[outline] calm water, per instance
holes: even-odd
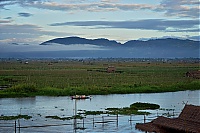
[[[68,121],[56,120],[48,118],[45,118],[45,116],[54,116],[65,117],[74,115],[75,104],[75,100],[71,100],[70,97],[56,97],[36,96],[38,97],[26,98],[4,98],[0,99],[0,114],[5,116],[22,114],[23,115],[29,115],[33,117],[29,120],[25,120],[21,119],[19,124],[23,127],[29,127],[20,129],[20,133],[33,132],[58,132],[63,133],[78,132],[82,133],[91,132],[115,132],[140,133],[142,132],[135,129],[135,124],[139,122],[143,122],[143,116],[134,116],[131,118],[137,121],[129,122],[130,116],[119,116],[119,121],[117,126],[117,122],[113,122],[104,124],[94,124],[93,126],[92,120],[93,116],[87,116],[88,119],[85,119],[84,124],[85,122],[84,128],[87,128],[84,130],[74,130],[73,121]],[[86,110],[90,111],[104,110],[105,108],[109,108],[118,107],[116,108],[125,107],[129,107],[130,104],[137,102],[144,102],[160,104],[161,108],[168,109],[173,109],[177,117],[183,108],[185,103],[196,105],[200,105],[200,90],[195,91],[186,91],[174,92],[162,93],[140,94],[104,95],[96,95],[90,100],[76,100],[77,110]],[[6,127],[6,125],[10,125],[13,126],[13,124],[8,124],[6,123],[11,123],[14,121],[0,121],[0,132],[13,132],[15,127]],[[155,110],[153,111],[149,111],[153,114],[147,117],[153,117],[158,114],[161,115],[164,113],[167,113],[167,111],[159,110]],[[102,121],[102,116],[95,116],[95,120]],[[78,121],[78,127],[83,127],[82,121]],[[52,125],[45,127],[32,127],[35,126],[40,126],[42,125]]]

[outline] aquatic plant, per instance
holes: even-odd
[[[63,120],[71,120],[73,118],[69,117],[65,117],[53,116],[45,116],[45,118],[49,118],[54,119],[61,120],[65,121]]]
[[[65,120],[77,119],[81,119],[85,118],[80,115],[76,115],[71,117],[66,117],[52,116],[45,116],[45,118],[49,118],[53,119],[62,120],[64,121]]]
[[[131,107],[115,108],[108,108],[104,109],[107,111],[89,111],[83,110],[83,113],[80,114],[90,115],[94,115],[109,114],[118,115],[116,114],[125,115],[129,115],[133,114],[138,115],[148,115],[151,113],[144,111],[138,111],[141,110],[152,109],[156,109],[160,108],[160,106],[156,104],[148,103],[142,103],[136,102],[138,103],[134,103],[129,106]]]
[[[159,109],[160,107],[158,104],[146,103],[137,102],[132,104],[131,103],[130,108],[133,108],[139,110],[144,110],[149,109],[154,110],[155,109]]]
[[[0,116],[0,120],[10,120],[23,119],[27,119],[27,120],[32,118],[33,117],[28,115],[24,115],[10,116],[2,116],[4,115]]]
[[[101,111],[83,111],[85,112],[81,114],[90,115],[94,115],[107,114],[109,112]]]

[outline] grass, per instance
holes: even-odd
[[[145,93],[170,92],[174,91],[191,90],[198,90],[200,87],[200,83],[199,79],[188,78],[184,76],[186,72],[192,70],[199,70],[199,63],[163,63],[159,62],[155,63],[147,63],[143,62],[139,63],[131,62],[101,62],[97,61],[91,62],[85,62],[75,61],[60,61],[54,62],[49,65],[49,61],[29,61],[29,64],[23,64],[19,62],[15,61],[7,62],[0,62],[0,86],[7,86],[10,88],[0,91],[0,97],[21,97],[42,95],[55,96],[66,96],[78,94],[91,95],[104,94],[102,95],[113,94]],[[110,65],[115,66],[118,71],[115,73],[107,73],[106,68]]]

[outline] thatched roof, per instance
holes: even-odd
[[[200,106],[188,105],[186,105],[181,113],[178,118],[172,118],[174,119],[163,117],[161,116],[149,123],[143,124],[137,124],[136,127],[138,129],[150,132],[162,133],[173,132],[190,133],[200,133]]]
[[[117,71],[115,70],[117,69],[113,66],[108,66],[107,71],[108,73],[113,72]]]
[[[186,76],[188,77],[192,77],[195,78],[200,79],[200,70],[196,70],[198,71],[190,71],[186,72]]]
[[[180,119],[187,120],[193,122],[195,122],[200,123],[200,106],[188,105],[186,105],[183,110],[179,116]]]

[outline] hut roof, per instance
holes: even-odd
[[[200,77],[200,70],[196,70],[198,71],[190,71],[186,72],[186,76],[189,77],[191,77],[199,79]]]
[[[200,106],[189,105],[185,105],[184,109],[183,110],[179,116],[179,119],[186,120],[193,122],[195,122],[200,123]]]
[[[200,133],[200,106],[189,105],[185,105],[184,109],[183,110],[179,116],[178,118],[172,118],[174,119],[163,117],[158,117],[158,118],[153,120],[152,122],[144,124],[140,124],[136,125],[136,128],[146,131],[153,132],[159,132],[162,130],[172,130],[181,132],[194,133]]]

